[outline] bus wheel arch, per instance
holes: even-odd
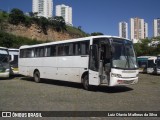
[[[35,69],[33,74],[34,80],[36,83],[40,83],[41,81],[40,77],[40,73],[38,69]]]

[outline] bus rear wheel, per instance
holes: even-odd
[[[39,71],[35,71],[34,74],[34,80],[36,83],[40,83],[41,82],[40,75]]]

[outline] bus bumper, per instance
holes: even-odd
[[[138,77],[132,78],[119,78],[114,77],[110,78],[112,79],[110,82],[109,86],[123,86],[135,84],[138,82]]]
[[[13,71],[14,75],[18,75],[19,73],[19,71]]]
[[[160,69],[157,69],[156,73],[157,71],[157,74],[160,74]]]
[[[147,73],[150,74],[154,73],[154,69],[152,68],[147,68]]]

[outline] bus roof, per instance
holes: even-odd
[[[136,58],[138,59],[136,60],[143,60],[154,59],[157,57],[155,56],[140,56]]]
[[[25,45],[20,47],[20,49],[24,48],[37,47],[43,46],[46,45],[50,45],[55,44],[64,43],[77,42],[75,41],[79,42],[77,41],[89,40],[95,38],[104,38],[102,37],[111,38],[119,38],[124,39],[126,38],[122,38],[117,36],[112,36],[104,35],[100,35],[98,36],[92,36],[88,37],[78,38],[66,40],[57,41],[53,42],[46,43],[34,45]],[[130,39],[125,39],[128,40]]]
[[[156,57],[154,56],[140,56],[138,57],[136,58],[145,58]]]
[[[8,50],[8,48],[2,47],[0,47],[0,49],[4,49]]]
[[[153,57],[148,58],[148,60],[156,60],[158,58],[155,56],[151,56]]]
[[[13,48],[8,48],[9,51],[19,51],[19,49]]]

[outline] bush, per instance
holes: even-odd
[[[33,40],[28,38],[17,36],[12,35],[4,32],[0,32],[0,45],[3,47],[14,48],[18,48],[23,45],[31,45],[43,43],[42,41],[37,41],[39,40],[33,39]]]

